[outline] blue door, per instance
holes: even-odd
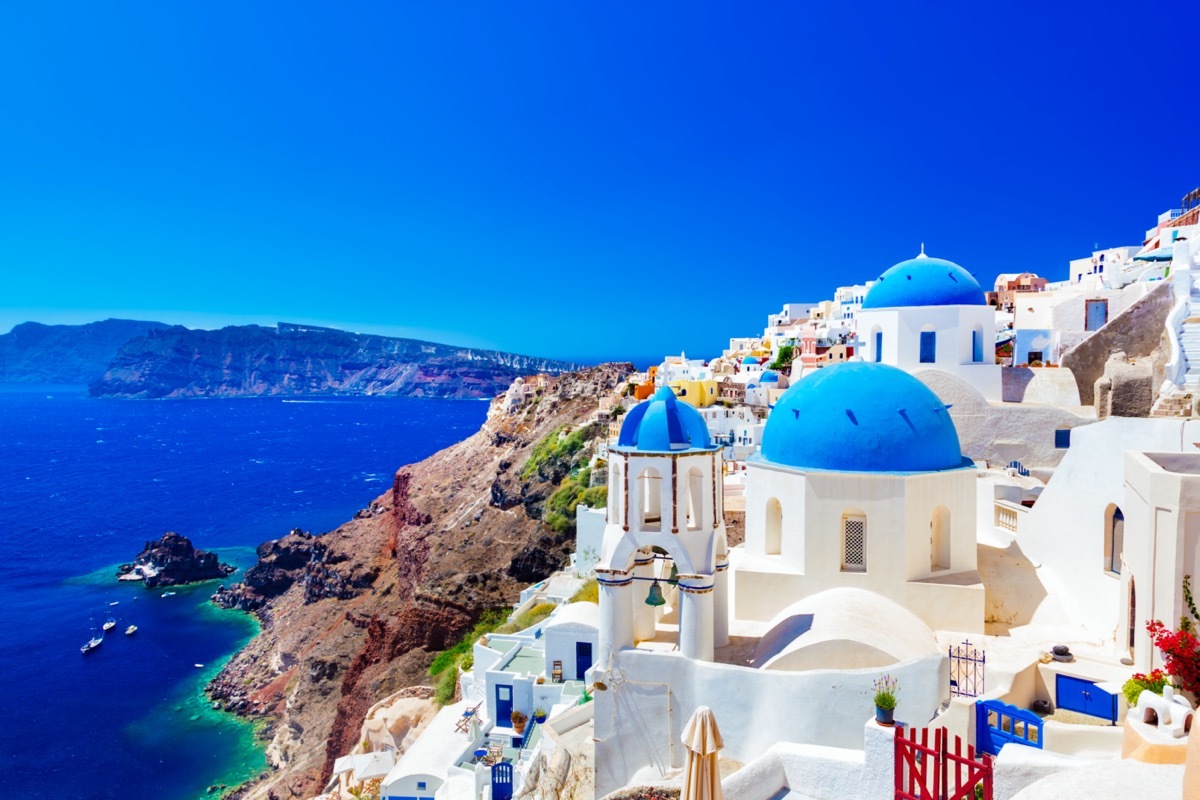
[[[936,332],[932,331],[923,331],[920,335],[920,363],[936,363]]]
[[[1108,322],[1108,304],[1107,300],[1086,300],[1086,308],[1085,331],[1096,331]]]
[[[511,723],[511,715],[513,711],[513,693],[511,685],[496,685],[496,718],[493,723],[501,727],[508,727]]]
[[[576,680],[584,680],[587,671],[593,665],[592,642],[577,642],[576,651]]]
[[[1096,687],[1094,682],[1066,675],[1060,674],[1056,676],[1056,705],[1061,708],[1108,720],[1115,723],[1117,716],[1117,697]]]
[[[881,331],[876,331],[875,336],[874,345],[875,353],[874,362],[881,362],[882,358],[883,334]]]
[[[981,331],[972,331],[972,338],[973,360],[976,363],[983,363],[983,335]]]
[[[1034,713],[997,700],[989,700],[976,702],[976,747],[979,752],[997,755],[1004,744],[1015,743],[1041,749],[1043,740],[1042,731],[1043,724],[1041,719]]]
[[[511,800],[513,793],[513,767],[511,763],[502,762],[492,765],[491,770],[491,800]]]

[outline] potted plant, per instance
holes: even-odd
[[[897,679],[889,675],[885,674],[874,681],[874,689],[875,717],[877,723],[886,726],[894,726],[894,711],[897,703],[898,683]]]
[[[544,676],[539,676],[536,680],[537,685],[542,685],[546,682]]]
[[[516,734],[523,735],[528,721],[528,716],[520,711],[514,710],[511,714],[511,720],[512,726]]]
[[[533,713],[533,719],[538,724],[543,724],[547,718],[547,713],[545,709],[541,707],[536,707]]]

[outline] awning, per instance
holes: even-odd
[[[1151,262],[1170,261],[1173,256],[1173,246],[1169,245],[1140,254],[1134,256],[1134,261],[1146,261]]]

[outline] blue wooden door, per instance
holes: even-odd
[[[1086,308],[1085,331],[1096,331],[1108,322],[1108,304],[1107,300],[1086,300]]]
[[[1042,720],[1034,713],[997,700],[989,700],[976,702],[976,747],[978,751],[996,755],[1005,744],[1013,743],[1042,749]]]
[[[924,331],[920,333],[920,363],[936,363],[936,332],[932,331]]]
[[[494,721],[496,725],[503,727],[508,727],[511,723],[511,716],[513,709],[513,693],[511,685],[496,685],[496,717]]]
[[[883,333],[880,330],[875,333],[874,345],[875,353],[874,362],[882,362]]]
[[[576,680],[584,680],[587,671],[593,665],[592,642],[577,642],[576,651]]]
[[[1117,700],[1116,696],[1097,688],[1094,682],[1066,675],[1059,674],[1056,678],[1056,705],[1061,708],[1108,720],[1115,723],[1117,716]]]
[[[491,800],[511,800],[513,793],[513,767],[511,763],[502,762],[492,765],[491,770]]]

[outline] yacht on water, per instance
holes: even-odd
[[[95,626],[93,617],[92,624],[92,636],[88,642],[80,648],[81,654],[85,655],[99,647],[103,642],[103,635],[97,632]]]
[[[164,593],[160,596],[165,598],[168,597],[175,596],[176,593],[172,591],[168,591]]]
[[[106,618],[104,623],[102,627],[104,632],[112,630],[117,625],[116,620],[112,617],[111,612],[106,612]]]
[[[137,632],[138,629],[136,625],[130,624],[125,631],[125,635],[131,635]]]

